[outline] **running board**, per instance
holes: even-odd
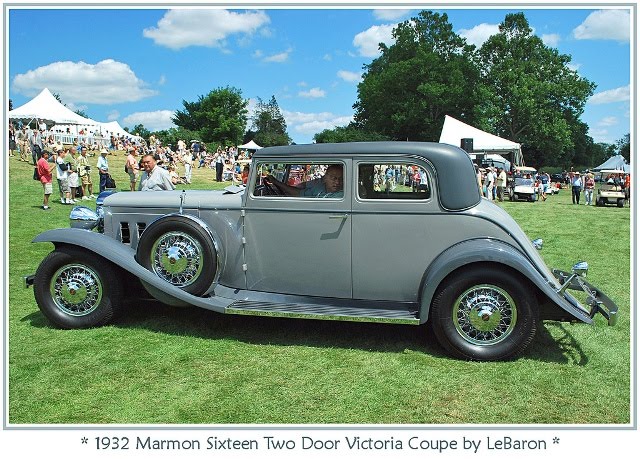
[[[419,324],[417,305],[409,304],[400,306],[394,305],[381,306],[368,304],[364,307],[343,306],[303,303],[275,303],[259,301],[238,300],[226,307],[225,313],[240,315],[251,315],[308,319],[367,322],[389,323],[415,325]]]

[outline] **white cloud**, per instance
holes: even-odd
[[[274,62],[279,63],[287,61],[292,50],[291,48],[290,48],[283,52],[269,56],[268,56],[262,59],[263,62]]]
[[[611,126],[618,124],[618,119],[614,116],[609,116],[604,118],[597,122],[597,125],[600,126],[606,127]]]
[[[331,54],[328,54],[328,53],[323,56],[323,60],[328,61],[332,61],[333,58],[332,58]]]
[[[147,129],[151,131],[165,130],[175,126],[171,120],[175,112],[170,110],[157,110],[159,111],[145,112],[139,112],[133,113],[125,117],[120,124],[124,127],[128,127],[132,128],[136,125],[141,124]]]
[[[337,76],[343,80],[349,82],[358,82],[362,78],[362,74],[360,73],[343,70],[341,70],[337,72]]]
[[[136,101],[156,95],[157,91],[149,89],[144,81],[139,79],[128,65],[108,58],[95,64],[90,64],[83,62],[55,62],[25,73],[16,75],[13,81],[13,87],[16,91],[29,96],[36,96],[45,86],[53,93],[58,93],[65,104],[89,103],[100,104],[111,104]]]
[[[143,36],[152,39],[156,44],[177,50],[191,46],[219,47],[224,48],[228,37],[236,34],[245,35],[251,35],[270,22],[269,16],[264,11],[255,11],[240,13],[219,9],[179,9],[168,11],[158,22],[156,27],[147,28],[143,30]]]
[[[544,34],[539,38],[541,38],[544,44],[550,47],[557,47],[558,43],[559,43],[561,38],[559,34]]]
[[[465,38],[468,44],[472,44],[479,48],[490,36],[499,33],[499,24],[492,24],[482,23],[477,25],[470,29],[461,29],[457,32],[461,37]]]
[[[319,88],[315,87],[307,91],[299,91],[298,96],[306,98],[323,98],[326,96],[326,92],[323,90]]]
[[[373,26],[363,32],[358,33],[353,40],[353,44],[358,50],[360,56],[367,57],[377,57],[379,53],[378,43],[385,43],[387,46],[393,43],[392,31],[397,26],[394,24],[385,24],[387,25]]]
[[[314,113],[292,112],[283,110],[283,115],[287,123],[288,128],[298,133],[306,135],[312,135],[320,132],[325,129],[331,129],[340,126],[344,126],[350,123],[354,117],[350,116],[341,116],[328,112]]]
[[[112,121],[116,120],[120,117],[120,113],[116,110],[112,110],[114,111],[110,111],[107,115],[107,119],[108,121]]]
[[[411,10],[405,9],[373,9],[373,14],[376,19],[390,21],[395,21],[409,14]]]
[[[630,37],[630,15],[628,10],[600,10],[590,14],[585,21],[573,30],[573,34],[576,39],[604,39],[622,41],[629,41]]]
[[[625,86],[600,92],[593,95],[588,101],[588,103],[596,105],[603,104],[630,101],[630,85]]]

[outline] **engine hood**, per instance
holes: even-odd
[[[192,209],[214,209],[218,210],[227,209],[239,209],[242,204],[243,191],[209,190],[190,190],[186,191],[178,190],[173,191],[133,192],[121,192],[115,193],[105,198],[103,205],[114,210],[121,207],[142,209],[159,208],[169,208],[179,210],[181,203],[181,197],[184,193],[185,198],[182,207]]]

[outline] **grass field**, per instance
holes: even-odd
[[[126,313],[113,324],[99,329],[66,331],[52,328],[37,308],[32,289],[23,289],[21,276],[32,273],[53,245],[30,243],[40,231],[67,226],[70,206],[61,205],[56,190],[51,211],[41,211],[42,187],[32,179],[32,166],[10,157],[8,201],[9,215],[9,423],[14,424],[327,424],[629,424],[630,420],[630,208],[574,206],[568,189],[542,203],[508,202],[500,204],[516,219],[530,238],[544,237],[543,257],[550,266],[568,270],[576,260],[590,262],[589,281],[607,293],[620,306],[618,325],[609,328],[600,316],[595,326],[545,322],[527,352],[516,361],[498,363],[474,363],[449,359],[424,327],[377,324],[330,322],[221,315],[195,308],[173,308],[152,301],[127,303]],[[123,166],[125,155],[108,156],[119,189],[129,189]],[[195,168],[192,188],[215,188],[214,171]]]

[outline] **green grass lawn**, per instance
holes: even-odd
[[[53,328],[38,310],[32,290],[22,288],[22,275],[33,273],[52,245],[30,243],[40,231],[67,226],[70,206],[61,205],[56,190],[51,211],[41,211],[42,187],[32,179],[33,166],[9,158],[9,214],[9,423],[14,424],[168,424],[323,423],[392,424],[622,424],[630,421],[630,208],[573,206],[568,189],[542,203],[501,203],[531,238],[542,237],[546,242],[541,254],[550,266],[568,270],[575,261],[586,260],[590,263],[589,281],[607,293],[620,306],[618,325],[609,328],[600,316],[594,325],[545,322],[527,352],[516,361],[496,363],[476,363],[454,360],[446,356],[425,327],[221,315],[196,308],[173,308],[153,301],[127,302],[126,313],[110,326],[95,329],[66,331]],[[123,170],[124,154],[108,156],[119,189],[128,190],[128,180]],[[216,188],[213,170],[194,169],[193,188]]]

